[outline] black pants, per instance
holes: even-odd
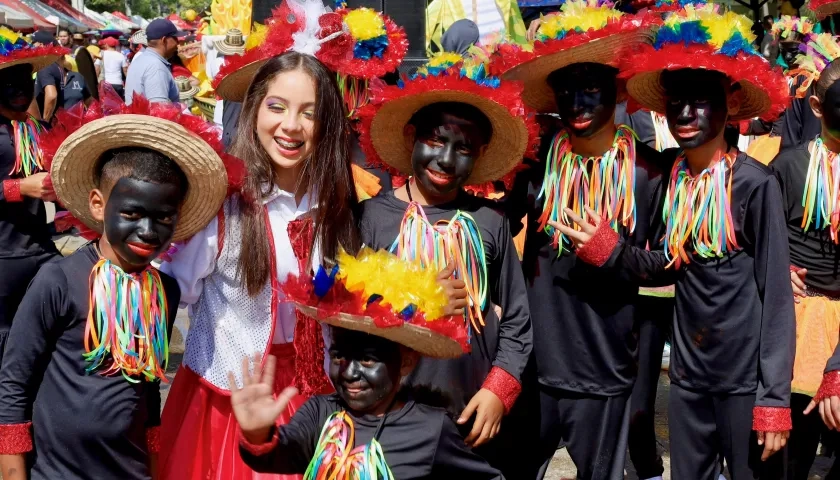
[[[540,427],[539,444],[534,447],[536,455],[533,460],[540,466],[537,478],[542,479],[557,448],[563,442],[578,471],[577,478],[583,480],[623,480],[628,436],[629,398],[630,392],[612,397],[588,395],[540,386]]]
[[[125,100],[125,94],[124,85],[110,84],[118,95],[119,95],[122,100]]]
[[[760,460],[763,448],[757,444],[756,434],[752,430],[752,411],[755,404],[755,395],[730,395],[691,391],[671,383],[669,395],[669,419],[671,462],[671,479],[716,480],[720,471],[719,457],[723,455],[732,480],[763,479],[776,479],[781,477],[784,466],[784,450],[776,453],[767,463]]]
[[[2,365],[3,350],[15,315],[20,303],[24,296],[29,284],[43,264],[60,257],[54,252],[23,257],[5,258],[0,258],[0,271],[2,275],[0,279],[0,365]]]
[[[636,313],[639,320],[639,371],[630,399],[629,439],[629,455],[639,479],[645,479],[660,476],[664,473],[663,461],[658,451],[654,425],[656,395],[664,346],[669,335],[674,308],[674,299],[648,296],[639,296],[636,308]]]

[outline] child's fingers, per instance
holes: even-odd
[[[260,380],[262,384],[263,383],[273,386],[276,368],[276,357],[272,355],[268,355],[266,359],[265,365],[262,372],[262,376]]]
[[[243,389],[252,383],[250,369],[250,360],[248,356],[243,357],[241,365],[242,370],[243,384]]]
[[[229,389],[232,393],[236,393],[239,389],[234,375],[233,372],[228,371],[227,374],[228,381],[229,385]]]
[[[444,269],[440,271],[438,275],[438,279],[449,279],[453,274],[455,270],[455,261],[450,260],[444,268]]]
[[[298,394],[298,390],[294,387],[286,387],[278,396],[275,402],[275,407],[276,413],[275,418],[281,414],[287,407],[293,398]]]
[[[813,399],[812,399],[802,414],[806,415],[810,414],[810,412],[814,410],[817,406]]]
[[[475,412],[478,406],[478,402],[474,396],[469,403],[462,412],[457,422],[458,424],[462,424],[466,423],[469,419]]]

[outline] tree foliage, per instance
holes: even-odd
[[[132,15],[139,15],[144,18],[150,19],[192,9],[200,14],[209,9],[210,0],[85,0],[85,6],[97,12],[112,12],[117,11],[126,13],[129,8]]]

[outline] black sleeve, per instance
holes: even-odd
[[[840,344],[839,342],[833,354],[829,359],[826,366],[824,373],[828,373],[833,371],[840,370]]]
[[[148,416],[146,422],[146,428],[157,427],[161,425],[160,413],[161,409],[160,380],[152,382],[145,382],[146,388],[146,400]],[[177,283],[177,281],[170,277],[161,274],[168,306],[170,311],[167,314],[167,331],[169,334],[168,340],[171,340],[175,319],[177,315],[177,307],[180,301],[180,288]]]
[[[796,334],[794,304],[789,269],[790,264],[788,243],[781,192],[775,176],[770,176],[752,191],[747,205],[745,221],[745,235],[754,244],[755,278],[763,303],[759,352],[759,384],[756,397],[756,406],[779,407],[789,407]]]
[[[512,236],[518,235],[524,226],[522,220],[528,212],[531,200],[529,197],[529,189],[534,177],[540,169],[544,169],[539,162],[526,159],[523,163],[527,166],[515,176],[513,185],[510,192],[504,197],[504,204],[505,214],[510,224],[509,231]]]
[[[749,121],[747,132],[745,132],[746,135],[759,136],[765,135],[771,133],[774,123],[766,121],[759,119],[753,119]]]
[[[475,453],[465,445],[464,440],[453,421],[448,416],[444,416],[438,445],[436,450],[430,478],[440,479],[479,480],[504,478],[499,471],[490,466],[485,459]]]
[[[48,264],[42,267],[32,282],[17,311],[7,341],[0,377],[0,424],[5,425],[26,423],[31,420],[31,406],[36,387],[33,383],[36,379],[40,378],[48,363],[50,354],[60,333],[66,328],[67,293],[67,280],[62,270],[54,265]]]
[[[503,369],[522,383],[521,377],[532,350],[533,343],[528,299],[522,270],[509,229],[509,221],[502,215],[496,255],[493,261],[491,275],[496,281],[491,290],[491,301],[502,308],[502,317],[499,323],[499,341],[493,365]]]
[[[789,107],[785,112],[782,119],[781,135],[782,139],[780,148],[782,149],[799,145],[802,141],[803,111],[802,113],[803,104],[798,99],[794,99]]]
[[[16,159],[16,154],[10,130],[8,125],[0,125],[0,182],[10,179],[10,174],[14,167]],[[0,184],[0,201],[5,202],[5,197],[4,190]]]
[[[657,287],[675,284],[679,273],[674,266],[668,267],[669,262],[662,249],[648,250],[631,245],[623,239],[620,239],[604,267],[617,267],[623,275],[627,275],[644,286]]]
[[[315,452],[315,447],[324,421],[319,414],[319,401],[316,397],[312,397],[296,412],[288,424],[280,426],[276,432],[277,442],[272,450],[259,456],[253,454],[240,445],[240,453],[243,460],[250,468],[259,473],[294,474],[303,474]]]

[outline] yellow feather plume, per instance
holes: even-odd
[[[259,46],[263,44],[267,34],[268,30],[266,26],[255,22],[252,28],[251,33],[247,38],[245,43],[245,47],[246,51]]]
[[[543,18],[537,33],[537,39],[553,39],[562,37],[566,32],[573,31],[582,32],[604,28],[610,22],[619,19],[623,13],[607,5],[598,5],[597,0],[571,0],[562,5],[560,14],[550,15]]]
[[[349,11],[344,18],[344,22],[347,26],[351,35],[355,40],[360,41],[368,40],[382,36],[386,34],[385,24],[383,18],[375,11],[369,8],[359,8]]]
[[[400,312],[412,304],[418,307],[416,311],[424,314],[428,321],[441,318],[448,303],[448,298],[437,280],[437,272],[429,269],[422,269],[418,263],[403,261],[385,250],[375,251],[369,248],[363,248],[355,258],[342,250],[338,256],[339,271],[337,278],[343,281],[348,291],[356,293],[360,292],[365,299],[373,295],[380,295],[382,305],[390,305],[393,312]]]
[[[16,43],[20,37],[18,34],[6,27],[0,27],[0,40],[7,41],[12,44]]]

